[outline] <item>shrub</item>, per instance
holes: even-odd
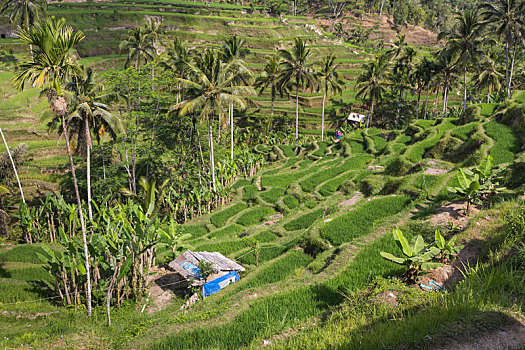
[[[240,212],[248,207],[245,203],[238,203],[228,208],[215,213],[210,217],[210,222],[215,226],[219,228],[219,227],[223,227],[229,218]]]
[[[468,105],[465,111],[459,120],[459,124],[462,125],[467,124],[473,122],[479,121],[483,118],[481,113],[482,109],[479,105],[475,105],[471,104],[473,105]]]
[[[386,175],[397,176],[403,176],[409,173],[409,172],[412,167],[411,163],[400,157],[396,157],[389,161],[385,168],[384,172]]]
[[[391,194],[396,193],[402,184],[403,184],[404,180],[403,178],[390,178],[386,179],[385,177],[386,182],[382,188],[379,192],[380,195],[387,195]]]
[[[372,231],[374,223],[384,218],[395,214],[401,211],[404,207],[410,203],[410,199],[403,196],[391,196],[389,197],[376,199],[368,202],[348,213],[335,219],[321,227],[321,233],[322,237],[328,240],[333,244],[338,245],[366,235]]]
[[[242,199],[242,200],[247,202],[251,201],[256,200],[257,196],[258,189],[257,186],[253,185],[249,185],[244,187],[244,193]]]
[[[303,249],[305,253],[313,257],[314,258],[319,254],[326,250],[328,247],[321,239],[312,237],[311,235],[308,235],[303,237],[299,240],[298,245]]]
[[[317,206],[317,202],[313,200],[312,200],[305,202],[305,206],[310,209],[312,209],[316,207]]]
[[[381,176],[370,176],[363,180],[358,183],[358,190],[368,197],[374,194],[378,194],[380,190],[383,185],[383,180]]]
[[[268,207],[257,207],[250,210],[241,215],[237,221],[237,223],[244,226],[248,226],[253,225],[258,223],[262,220],[275,212],[274,208]]]
[[[285,189],[280,187],[274,187],[270,189],[270,190],[262,192],[260,196],[262,199],[270,203],[276,203],[280,197],[282,197],[285,193]]]
[[[289,207],[287,208],[293,209],[297,208],[299,205],[299,200],[294,196],[290,195],[286,195],[283,200],[283,202]]]

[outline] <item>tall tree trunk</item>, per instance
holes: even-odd
[[[515,59],[517,48],[517,38],[514,38],[513,48],[513,52],[512,54],[510,71],[509,76],[509,86],[511,89],[512,85],[512,80],[513,76]]]
[[[321,141],[324,141],[324,123],[325,109],[326,91],[326,87],[325,90],[323,94],[322,111],[322,128]]]
[[[25,205],[25,199],[22,187],[18,174],[16,167],[9,148],[4,135],[0,127],[0,133],[4,143],[14,171],[15,176],[17,180],[21,195],[22,199],[22,201]]]
[[[384,5],[384,0],[382,0],[381,3],[379,15],[379,20],[381,21],[383,7]]]
[[[210,169],[211,173],[213,190],[215,193],[217,192],[215,176],[214,152],[213,144],[212,125],[212,121],[211,117],[208,117],[209,127],[209,133],[210,153]]]
[[[65,120],[65,116],[62,112],[61,117],[64,138],[66,143],[66,149],[70,164],[71,169],[71,173],[77,201],[77,206],[81,225],[83,244],[85,258],[85,262],[87,285],[86,291],[87,307],[87,311],[89,316],[91,316],[91,284],[90,267],[88,245],[87,247],[86,227],[82,209],[82,202],[80,197],[74,164],[71,151],[68,132]]]
[[[463,111],[466,111],[467,92],[467,76],[466,78],[467,72],[467,68],[465,65],[464,70],[464,96],[463,107]]]
[[[413,92],[416,100],[416,119],[419,119],[419,107],[420,97],[420,93],[417,93],[415,88],[414,88]]]
[[[92,202],[91,195],[91,159],[90,161],[91,155],[91,136],[89,126],[89,122],[87,118],[85,118],[85,122],[86,144],[86,163],[87,185],[87,195],[88,217],[91,222],[93,220],[92,209],[91,200]]]
[[[229,109],[230,115],[230,121],[231,133],[230,137],[231,147],[231,160],[233,160],[234,146],[234,122],[233,113],[234,109],[233,108],[233,104],[230,104],[230,111]]]
[[[428,99],[429,93],[429,89],[431,88],[427,87],[426,93],[425,104],[424,115],[424,119],[426,119],[427,113]]]
[[[371,120],[373,115],[374,107],[374,102],[372,99],[371,104],[370,110],[369,112],[369,116],[367,122],[367,126],[365,127],[369,128]]]
[[[298,140],[298,96],[299,84],[297,81],[296,92],[296,127],[295,134],[296,144]]]
[[[506,98],[509,99],[510,99],[510,90],[509,71],[509,46],[510,34],[507,34],[505,47],[506,61]]]
[[[445,83],[444,91],[443,96],[443,108],[442,113],[444,114],[446,111],[447,105],[448,87],[448,83]]]

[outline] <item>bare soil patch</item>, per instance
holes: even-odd
[[[283,214],[279,213],[277,214],[276,214],[269,216],[269,220],[261,224],[263,226],[272,226],[276,224],[276,223],[280,221],[280,220],[283,216]]]
[[[471,205],[470,210],[469,216],[466,216],[466,202],[452,202],[436,209],[434,214],[430,220],[430,223],[434,226],[442,226],[447,225],[450,221],[455,225],[460,225],[463,229],[473,216],[479,213],[479,209],[475,205]]]
[[[362,194],[356,194],[350,198],[339,203],[338,202],[338,207],[342,207],[355,205],[357,202],[363,198],[364,198]]]
[[[159,311],[170,305],[172,299],[176,297],[176,294],[182,286],[180,276],[172,271],[160,267],[152,269],[154,273],[145,279],[149,289],[149,303],[145,310],[150,314]]]

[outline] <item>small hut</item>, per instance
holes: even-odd
[[[230,284],[239,280],[239,272],[244,272],[245,268],[228,258],[217,252],[195,252],[187,250],[174,260],[169,263],[169,267],[179,274],[182,280],[186,280],[189,286],[202,286],[201,295],[204,297],[214,294]],[[199,265],[201,261],[211,263],[214,271],[206,280],[199,274]]]

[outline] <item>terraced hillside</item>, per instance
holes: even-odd
[[[204,215],[183,227],[192,235],[191,245],[198,251],[218,251],[246,266],[247,271],[238,282],[194,305],[188,313],[177,309],[185,300],[173,294],[163,278],[151,284],[152,296],[142,301],[139,306],[129,305],[115,311],[113,328],[106,329],[103,307],[97,308],[93,319],[55,305],[57,296],[47,294],[45,283],[48,279],[38,263],[38,244],[0,247],[0,307],[5,316],[0,323],[0,332],[6,336],[0,342],[2,347],[34,346],[118,348],[186,349],[191,348],[257,348],[268,344],[287,348],[287,341],[296,348],[313,347],[317,340],[308,337],[308,330],[316,325],[325,325],[325,320],[342,309],[357,312],[357,302],[344,296],[357,291],[392,290],[412,297],[398,301],[413,306],[422,303],[452,303],[456,299],[438,298],[380,279],[369,285],[375,277],[399,276],[404,270],[381,258],[379,251],[397,252],[390,231],[395,224],[410,236],[422,234],[430,241],[436,227],[446,228],[447,221],[430,221],[435,209],[454,200],[445,188],[456,183],[455,168],[475,164],[485,155],[492,154],[497,165],[512,163],[520,149],[519,140],[511,129],[494,121],[484,120],[461,125],[455,119],[415,121],[404,131],[358,130],[344,136],[340,143],[315,142],[301,146],[259,146],[258,151],[277,161],[258,176],[237,182],[235,200],[213,213]],[[383,341],[383,346],[406,348],[437,345],[442,328],[463,323],[474,335],[493,315],[482,312],[501,310],[501,305],[488,303],[456,313],[438,312],[431,317],[442,317],[441,322],[431,323],[421,337],[405,338],[393,335],[387,339],[373,339],[364,335],[366,329],[352,328],[344,335],[322,341],[338,345],[344,339],[352,339],[354,345],[363,340],[373,348]],[[486,215],[497,217],[499,208],[495,211],[475,217],[469,226],[467,218],[462,224],[468,228],[458,236],[467,243],[474,235],[481,243],[501,230],[496,224],[481,231],[475,223]],[[254,254],[244,237],[252,237],[262,243],[257,267]],[[153,290],[161,288],[170,296],[160,301]],[[401,309],[385,311],[380,306],[377,310],[390,320],[389,312],[406,312]],[[443,139],[454,147],[448,148],[442,145]],[[509,195],[520,192],[512,187]],[[355,316],[370,317],[360,313]]]

